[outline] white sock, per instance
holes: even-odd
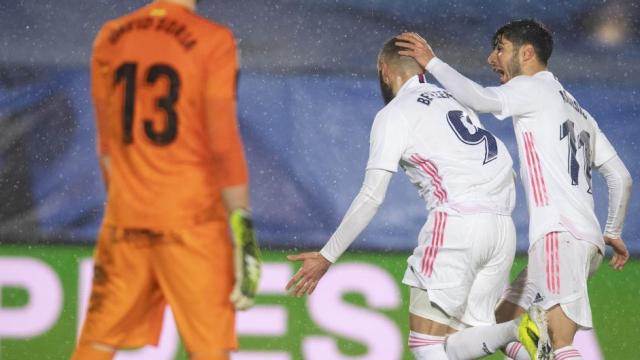
[[[488,326],[471,327],[460,331],[448,336],[445,348],[449,359],[454,360],[461,360],[476,359],[493,353],[504,347],[509,343],[517,340],[517,335],[519,319],[507,322]]]
[[[418,333],[413,331],[410,331],[408,344],[411,352],[416,360],[448,360],[447,354],[445,352],[444,347],[445,337],[441,336],[436,336]]]
[[[517,360],[530,360],[530,357],[523,345],[519,342],[510,342],[506,347],[504,352],[506,356],[510,359]]]
[[[558,349],[553,352],[555,360],[581,360],[583,359],[578,350],[577,350],[572,346],[565,346],[565,347]]]

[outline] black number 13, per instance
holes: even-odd
[[[176,112],[174,106],[179,97],[180,85],[180,79],[178,74],[171,66],[164,64],[156,64],[149,67],[145,78],[147,83],[153,85],[161,77],[165,77],[169,84],[166,96],[156,98],[156,106],[164,111],[166,115],[165,122],[165,127],[163,131],[157,132],[154,129],[152,120],[148,119],[143,119],[145,134],[153,144],[161,146],[169,144],[174,141],[177,135],[177,129],[178,117]],[[133,142],[133,124],[135,105],[137,63],[124,63],[117,68],[114,78],[114,86],[124,80],[124,100],[122,112],[123,130],[123,143],[130,144]]]

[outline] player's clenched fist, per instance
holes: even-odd
[[[319,252],[309,252],[296,255],[290,255],[286,258],[291,261],[302,261],[302,265],[298,271],[289,281],[286,286],[287,291],[293,288],[292,294],[297,297],[302,297],[305,293],[312,294],[318,283],[322,277],[326,272],[331,264],[328,260],[323,257]]]
[[[412,57],[424,68],[435,55],[432,49],[425,39],[416,33],[412,32],[405,32],[395,38],[398,40],[395,45],[406,49],[398,52],[401,56],[408,56]]]
[[[254,234],[251,217],[249,212],[243,209],[235,209],[230,216],[230,225],[233,237],[234,247],[235,279],[235,284],[231,294],[230,299],[237,310],[244,310],[250,308],[254,303],[255,298],[261,274],[261,256],[259,246]]]

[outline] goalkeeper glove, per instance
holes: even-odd
[[[230,296],[230,300],[238,310],[244,310],[249,308],[253,305],[259,282],[261,273],[261,256],[259,246],[253,230],[252,222],[250,213],[246,210],[242,209],[235,209],[230,215],[229,221],[234,245],[235,284]]]

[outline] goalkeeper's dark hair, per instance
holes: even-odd
[[[395,44],[398,40],[394,37],[385,42],[378,55],[378,62],[384,61],[386,63],[395,67],[399,67],[412,72],[420,73],[424,72],[424,71],[418,62],[414,59],[412,57],[400,55],[398,52],[406,49]]]
[[[552,34],[546,26],[539,21],[532,19],[520,19],[509,22],[497,30],[492,39],[492,46],[495,47],[501,38],[507,39],[514,44],[514,49],[517,49],[523,45],[528,44],[534,47],[537,58],[546,66],[553,50],[553,38]]]

